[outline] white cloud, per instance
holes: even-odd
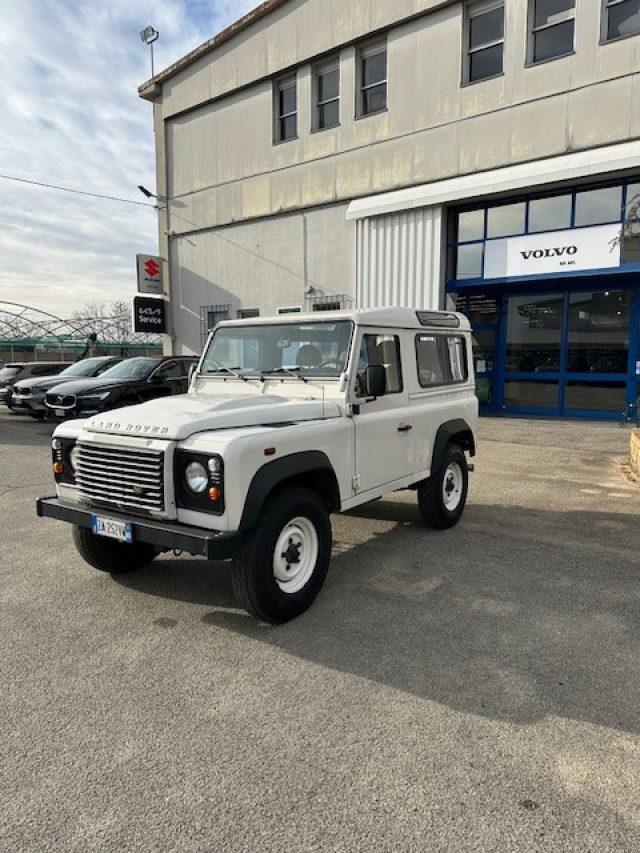
[[[167,66],[256,5],[252,0],[137,0],[112,0],[105,4],[67,0],[25,0],[2,4],[0,100],[2,111],[0,138],[0,173],[143,201],[136,185],[155,186],[151,106],[137,97],[137,86],[150,76],[148,49],[140,42],[139,33],[150,22],[161,32],[156,47],[156,69]],[[63,193],[0,180],[0,300],[19,302],[67,316],[88,301],[130,298],[135,291],[135,253],[157,249],[155,210]]]

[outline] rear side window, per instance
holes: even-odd
[[[38,376],[53,375],[61,371],[61,370],[64,365],[59,366],[57,365],[45,365],[35,365],[31,368],[30,375],[36,377],[34,376]]]
[[[426,388],[462,383],[468,380],[467,350],[464,337],[457,335],[437,335],[421,334],[416,336],[416,352],[418,376],[421,387]]]

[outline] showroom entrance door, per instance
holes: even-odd
[[[504,300],[502,322],[502,362],[504,366],[502,389],[502,412],[555,416],[620,417],[627,411],[628,402],[636,400],[640,373],[638,337],[639,292],[637,288],[591,290],[575,289],[508,295]]]

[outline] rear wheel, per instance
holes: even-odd
[[[84,560],[95,569],[115,575],[131,572],[149,565],[158,554],[153,546],[143,543],[126,544],[95,535],[91,530],[83,527],[73,526],[73,538],[77,551]]]
[[[310,607],[323,586],[329,567],[332,543],[332,534],[329,514],[325,504],[317,494],[304,488],[293,487],[272,496],[264,510],[258,526],[247,534],[239,551],[233,559],[232,580],[235,595],[241,605],[256,618],[274,624],[281,624],[298,616]]]
[[[437,529],[447,529],[457,524],[463,514],[466,503],[468,490],[468,466],[465,453],[459,445],[450,443],[436,464],[428,480],[423,481],[418,488],[418,503],[422,521],[426,526]]]

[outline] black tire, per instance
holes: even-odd
[[[85,561],[94,568],[113,575],[119,575],[134,571],[150,564],[158,553],[153,546],[143,543],[125,544],[94,535],[90,529],[74,526],[73,531],[74,543],[79,554]]]
[[[44,412],[29,412],[29,417],[30,417],[35,420],[40,421],[44,421],[46,413]]]
[[[232,582],[234,593],[240,605],[257,619],[273,624],[282,624],[300,615],[310,607],[324,584],[328,570],[332,546],[332,529],[328,510],[324,502],[315,492],[300,487],[292,487],[270,496],[257,527],[246,534],[240,549],[233,559]],[[288,523],[297,518],[307,519],[314,526],[317,539],[317,556],[312,573],[305,584],[299,591],[285,593],[274,575],[273,561],[277,542]]]
[[[447,529],[457,525],[465,509],[468,491],[468,466],[465,453],[459,445],[450,442],[440,458],[436,463],[430,477],[418,486],[418,504],[422,522],[426,526],[436,529]],[[457,505],[452,509],[447,508],[444,497],[445,476],[451,484],[451,478],[447,475],[450,465],[458,465],[462,478],[462,482]]]

